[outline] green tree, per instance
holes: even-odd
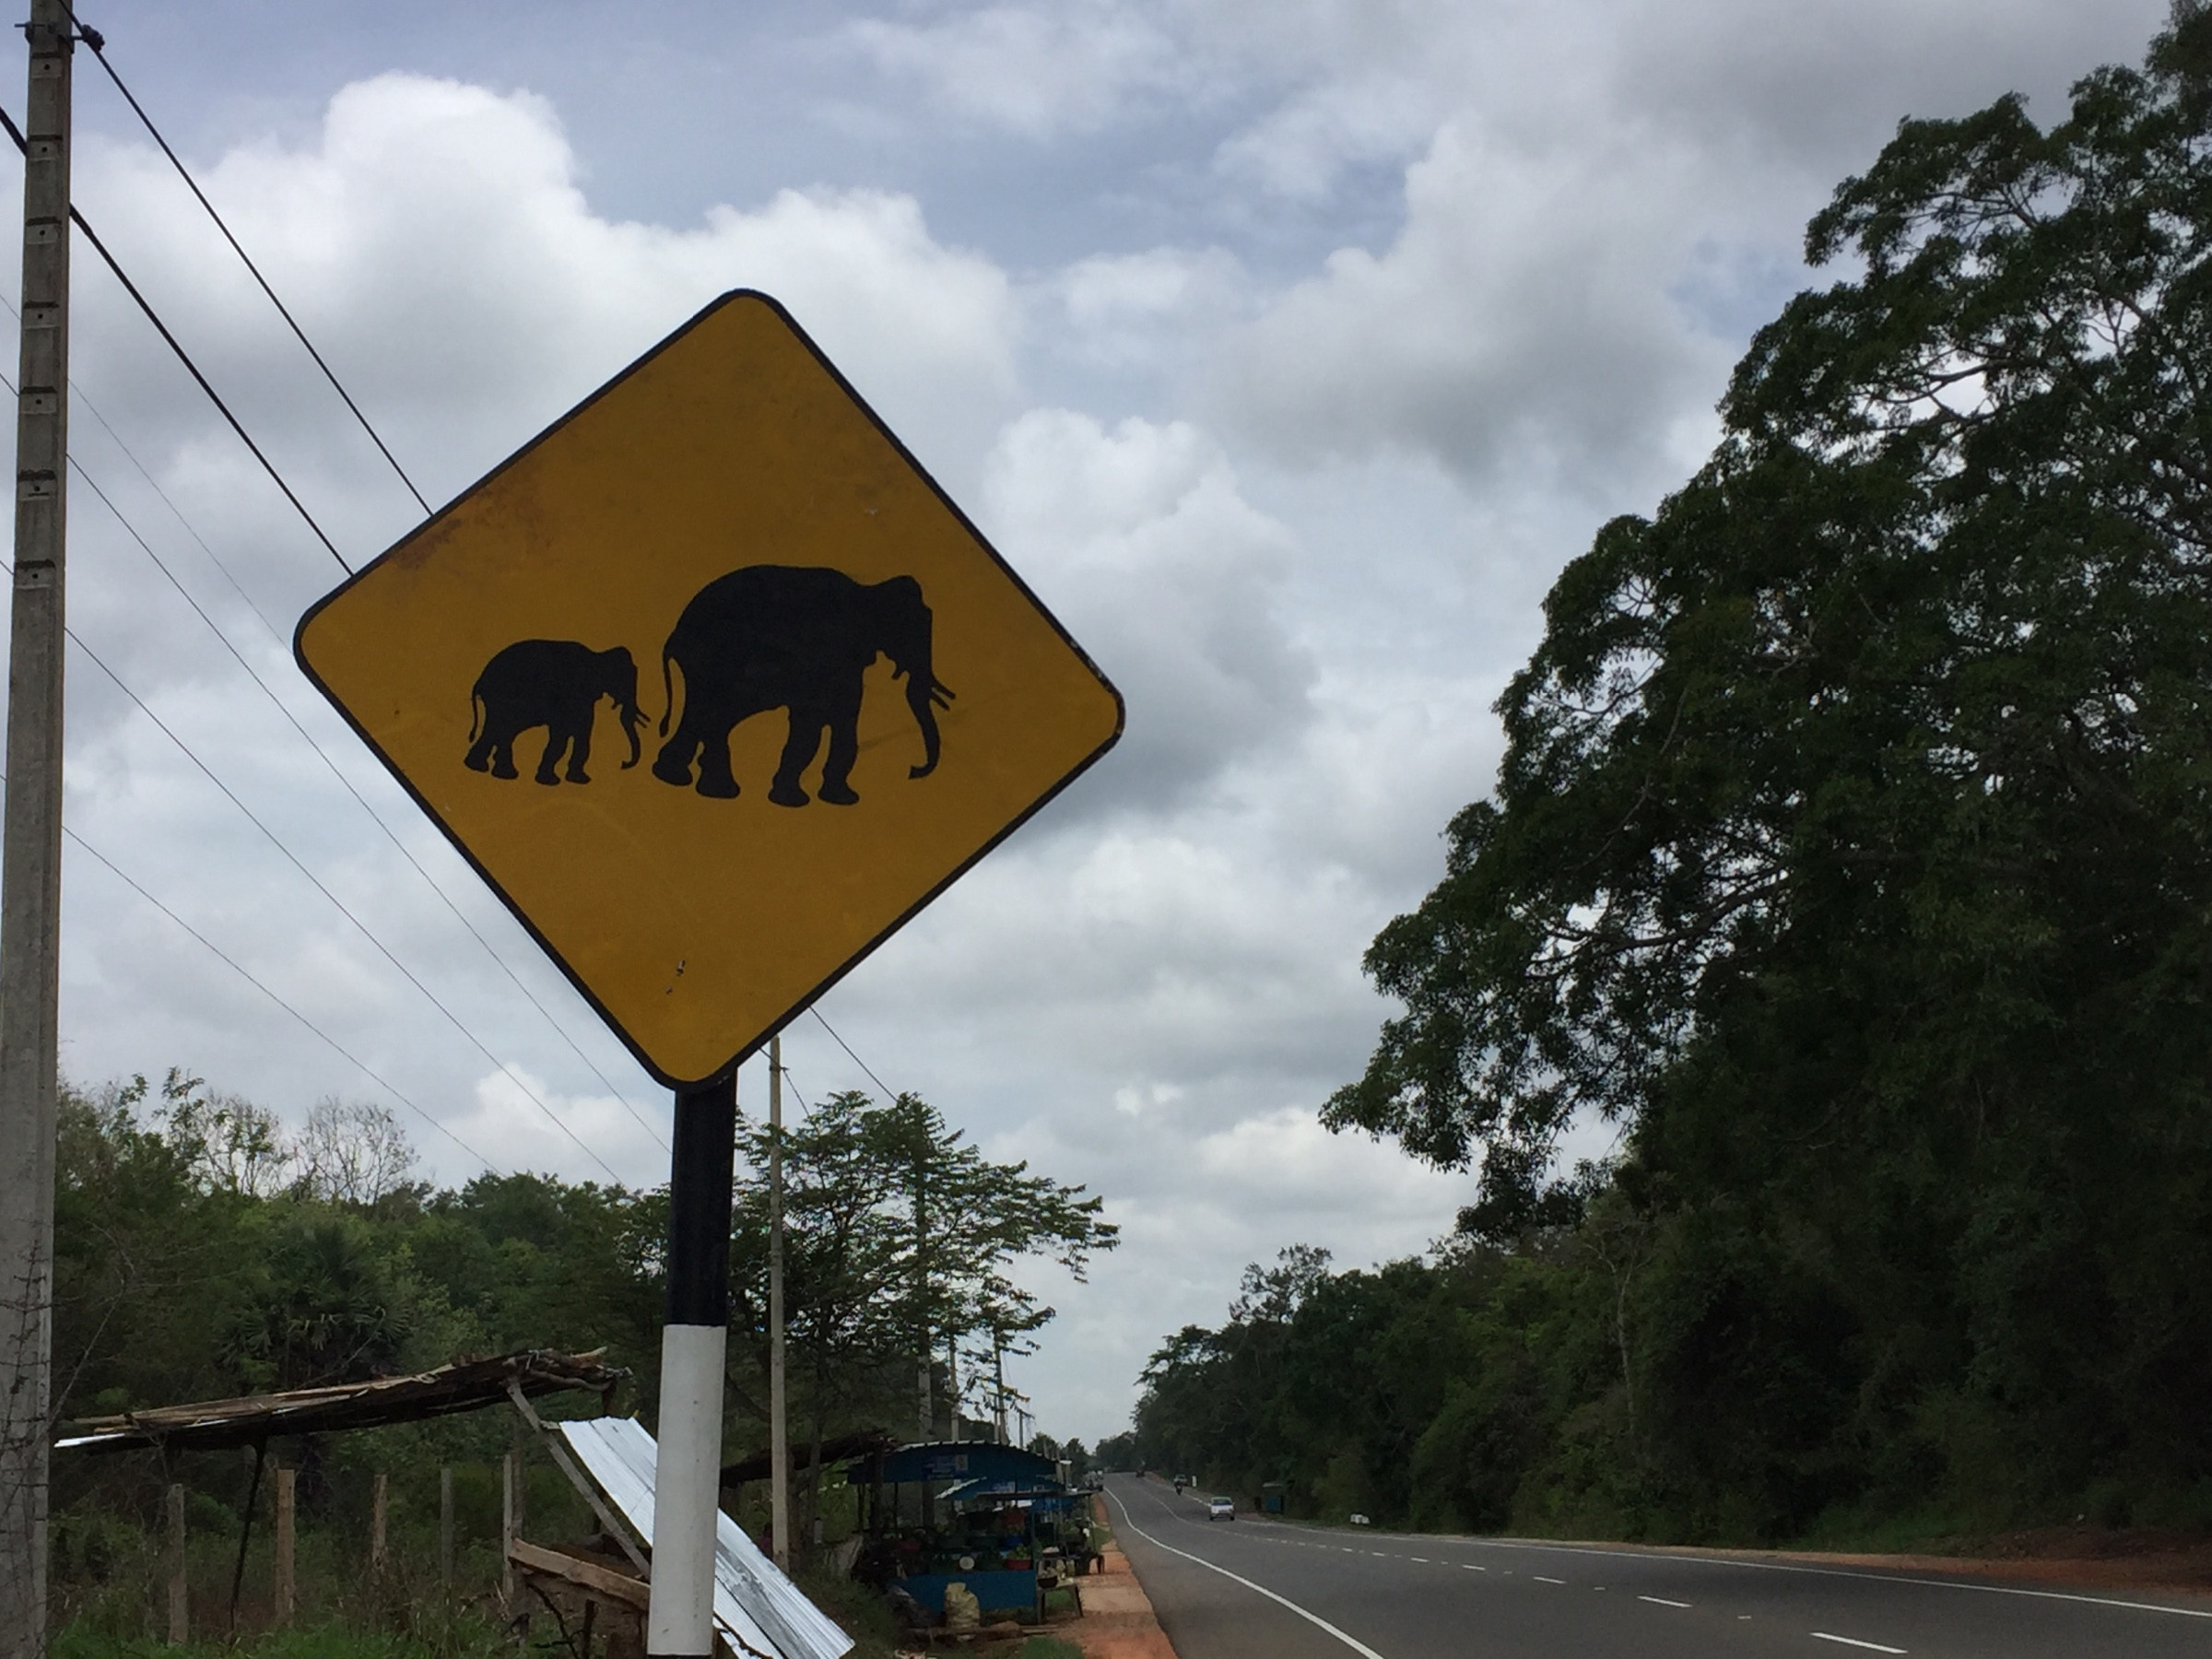
[[[1092,1254],[1115,1248],[1119,1229],[1101,1218],[1103,1198],[1030,1171],[1026,1161],[1003,1164],[987,1159],[921,1097],[903,1092],[889,1105],[866,1111],[864,1132],[871,1151],[896,1173],[896,1192],[909,1228],[902,1258],[908,1324],[923,1417],[934,1417],[932,1399],[935,1358],[943,1354],[953,1395],[948,1410],[959,1411],[969,1386],[958,1372],[962,1343],[975,1333],[995,1333],[1000,1347],[1041,1326],[1053,1314],[1006,1276],[1012,1263],[1031,1258],[1054,1263],[1080,1282]]]
[[[1609,1323],[1682,1527],[1782,1533],[1833,1504],[1977,1484],[1995,1508],[2047,1508],[2100,1477],[2180,1489],[2212,1473],[2212,1436],[2185,1381],[2212,1367],[2212,16],[2189,0],[2139,69],[2102,68],[2077,84],[2066,118],[2046,131],[2011,97],[1963,120],[1911,123],[1810,226],[1807,259],[1847,274],[1791,301],[1735,371],[1713,457],[1651,518],[1614,521],[1550,592],[1542,644],[1500,701],[1509,743],[1494,794],[1452,821],[1444,880],[1374,941],[1366,967],[1402,1005],[1362,1078],[1328,1101],[1330,1123],[1394,1135],[1423,1159],[1481,1171],[1468,1230],[1501,1242],[1575,1222],[1609,1185],[1641,1215]],[[1627,1132],[1618,1171],[1558,1169],[1559,1136],[1593,1118]]]

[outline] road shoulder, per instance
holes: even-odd
[[[1077,1581],[1082,1616],[1072,1623],[1056,1627],[1052,1634],[1077,1642],[1088,1659],[1176,1659],[1175,1653],[1125,1555],[1117,1546],[1110,1545],[1103,1551],[1099,1571]],[[1103,1498],[1093,1500],[1100,1523],[1107,1521]]]

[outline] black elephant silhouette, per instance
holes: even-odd
[[[851,785],[865,672],[880,653],[906,681],[905,698],[923,739],[924,760],[910,769],[910,778],[923,778],[936,767],[940,746],[935,710],[948,706],[953,695],[933,674],[931,615],[918,580],[906,575],[868,585],[830,568],[759,565],[736,570],[709,582],[688,603],[662,651],[664,684],[669,703],[658,728],[665,737],[651,771],[672,786],[693,785],[701,795],[730,799],[741,793],[730,763],[729,738],[737,723],[777,707],[788,711],[788,737],[769,791],[770,801],[793,808],[808,804],[800,778],[829,735],[818,797],[834,805],[853,805],[859,797]],[[682,673],[682,708],[673,735],[667,735],[677,712],[671,666]]]
[[[535,726],[547,727],[547,738],[535,777],[540,784],[558,784],[557,765],[567,753],[566,778],[574,784],[590,782],[586,769],[597,705],[603,697],[614,700],[631,750],[624,769],[637,765],[642,752],[639,729],[644,718],[637,704],[637,670],[630,652],[623,646],[598,652],[578,641],[533,639],[506,646],[490,659],[472,688],[471,747],[463,763],[503,780],[518,777],[512,748],[518,735]]]

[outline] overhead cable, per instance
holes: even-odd
[[[100,66],[167,159],[389,465],[427,515],[433,509],[251,257],[153,121],[104,54],[104,40],[98,32],[78,26]]]
[[[234,645],[73,454],[68,461],[77,477],[87,485],[290,725],[413,868],[541,1016],[549,1023],[651,1139],[666,1151],[669,1144],[578,1046],[563,1026],[537,998],[354,785],[315,737],[301,724],[255,668]]]
[[[68,464],[299,734],[464,924],[468,931],[573,1048],[573,1041],[381,818],[324,749],[177,579],[133,524],[72,454]],[[537,1107],[615,1180],[614,1171],[552,1112],[551,1108],[426,987],[367,926],[336,898],[107,664],[71,629],[68,637],[277,848],[466,1038],[527,1095]],[[666,1150],[666,1143],[580,1050],[576,1052],[648,1135]],[[15,393],[14,382],[0,374],[0,384]]]
[[[808,1011],[836,1042],[890,1100],[894,1101],[900,1097],[865,1063],[828,1021],[817,1006],[810,1006]]]
[[[566,1135],[614,1181],[619,1181],[612,1168],[561,1119],[512,1068],[500,1059],[360,920],[222,780],[81,637],[69,629],[67,637],[83,653],[276,849],[477,1051],[506,1077]]]
[[[669,1144],[575,1041],[566,1026],[548,1010],[357,787],[186,587],[73,453],[68,458],[70,466],[304,742],[487,954],[645,1134],[665,1151]],[[274,628],[102,416],[72,382],[72,390],[216,564],[281,648],[283,641]],[[18,388],[4,373],[0,381],[12,395]]]
[[[211,383],[74,204],[69,210],[73,221],[203,391],[323,546],[349,576],[354,570]],[[20,151],[28,155],[28,143],[21,130],[4,108],[0,108],[0,124]]]
[[[460,1136],[337,1041],[313,1021],[235,959],[65,823],[62,830],[69,840],[305,1028],[316,1037],[489,1171],[503,1176],[509,1173],[465,1142]],[[6,774],[0,774],[0,788],[6,785]]]

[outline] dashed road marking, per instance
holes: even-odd
[[[1532,1575],[1536,1582],[1544,1583],[1558,1585],[1564,1585],[1567,1582],[1540,1575]]]
[[[1808,1633],[1815,1639],[1862,1649],[1900,1655],[1904,1654],[1909,1651],[1903,1648],[1818,1631]]]
[[[1685,1602],[1644,1594],[1639,1594],[1638,1599],[1644,1602],[1677,1608],[1688,1608],[1693,1605]]]

